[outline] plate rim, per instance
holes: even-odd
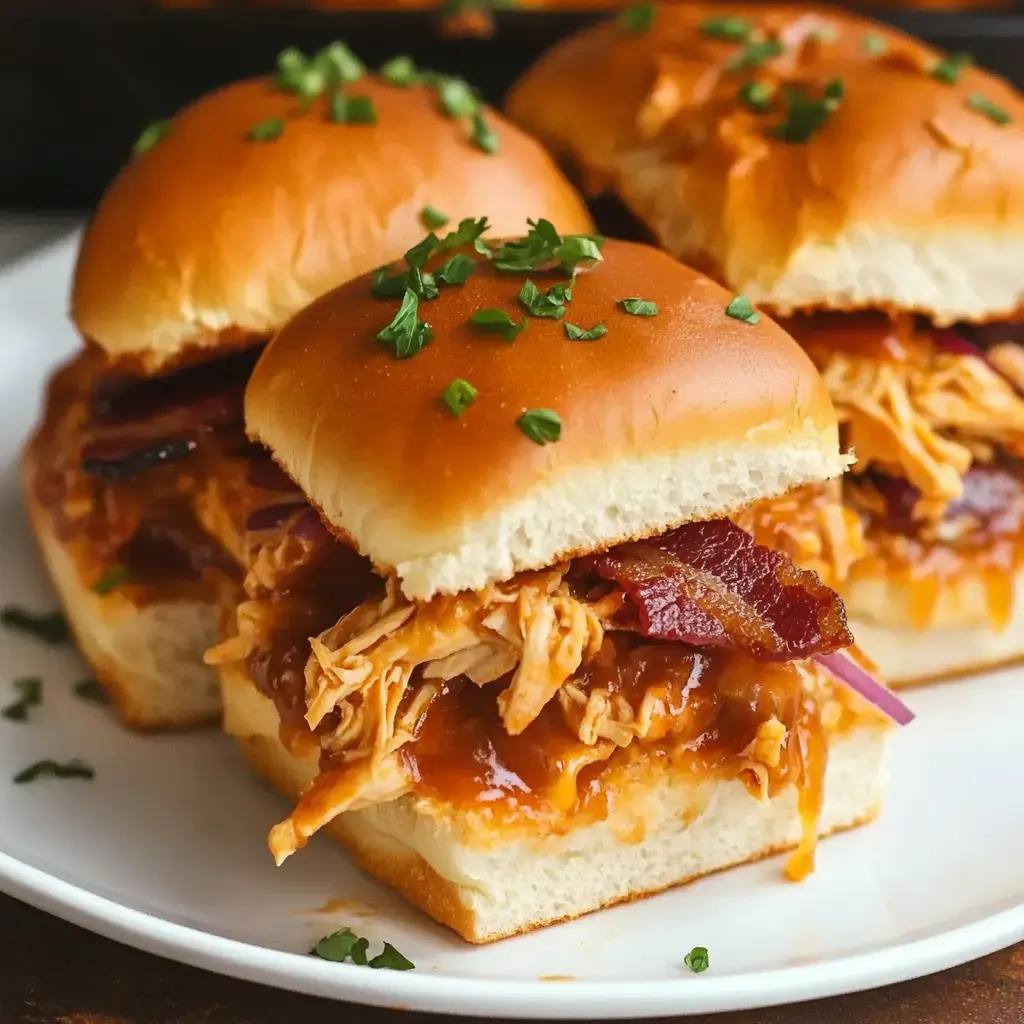
[[[0,891],[102,936],[158,956],[234,978],[309,995],[393,1009],[461,1015],[493,1015],[495,998],[501,998],[501,1017],[520,1019],[554,1018],[566,1020],[682,1016],[763,1008],[876,988],[936,973],[1024,940],[1024,903],[937,934],[835,960],[715,978],[714,974],[663,980],[599,982],[578,979],[561,983],[537,980],[472,978],[430,973],[373,971],[346,964],[337,964],[224,937],[127,906],[64,880],[0,851]]]

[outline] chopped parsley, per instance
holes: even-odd
[[[519,428],[529,439],[542,446],[547,444],[556,442],[560,439],[562,430],[562,421],[556,412],[546,409],[534,409],[525,411],[515,422]]]
[[[247,131],[246,136],[250,141],[267,142],[275,140],[283,134],[284,128],[284,120],[279,117],[271,117],[255,124]]]
[[[434,275],[437,281],[447,285],[455,286],[463,284],[471,275],[475,268],[475,261],[465,253],[456,253],[441,265]]]
[[[93,587],[93,592],[99,595],[104,596],[109,594],[126,582],[128,574],[126,568],[120,565],[115,565],[109,569]]]
[[[168,132],[170,125],[170,119],[163,119],[152,122],[144,129],[132,147],[132,156],[137,157],[150,150],[162,140]]]
[[[752,23],[743,17],[732,15],[713,16],[702,22],[700,29],[702,34],[707,37],[716,39],[745,42],[749,39],[754,27]]]
[[[876,33],[872,33],[865,36],[862,41],[862,47],[866,53],[876,56],[884,55],[889,49],[889,43],[884,36]]]
[[[14,606],[7,606],[0,613],[0,623],[9,629],[29,635],[50,645],[69,644],[72,640],[72,635],[64,615],[60,612],[44,613],[36,613]]]
[[[981,94],[973,93],[967,99],[967,106],[971,109],[982,114],[998,125],[1004,126],[1012,122],[1012,117],[1008,111],[994,103]]]
[[[601,250],[605,239],[599,236],[579,235],[561,236],[550,221],[541,219],[537,221],[528,220],[529,232],[524,238],[508,242],[500,246],[492,253],[493,265],[500,270],[514,272],[533,271],[550,262],[559,262],[564,272],[573,275],[578,264],[585,261],[595,262],[602,259]]]
[[[391,298],[403,296],[407,285],[407,272],[403,271],[391,274],[392,263],[373,269],[371,280],[371,292],[375,298]]]
[[[377,112],[372,100],[368,95],[348,95],[338,90],[332,95],[329,107],[329,117],[332,122],[340,124],[377,125]]]
[[[495,308],[479,310],[470,317],[470,322],[483,330],[501,334],[507,342],[513,342],[520,333],[527,328],[529,322],[525,318],[521,323],[517,323],[506,311]]]
[[[29,709],[42,705],[43,683],[40,677],[23,677],[14,680],[13,686],[18,695],[15,700],[0,711],[0,716],[10,721],[23,722],[27,720]]]
[[[742,294],[738,294],[727,305],[725,311],[729,317],[740,320],[752,325],[757,324],[760,319],[760,314],[754,310],[753,306],[748,297]]]
[[[431,254],[439,248],[439,241],[432,231],[419,243],[408,250],[404,255],[404,259],[409,269],[406,273],[406,287],[414,292],[419,298],[428,299],[435,299],[439,293],[434,276],[422,270]]]
[[[760,67],[768,61],[784,52],[784,48],[781,42],[773,38],[748,41],[745,46],[727,60],[724,67],[728,71],[737,71],[752,68]]]
[[[532,280],[527,279],[524,283],[518,297],[519,301],[533,317],[560,319],[566,312],[565,305],[571,298],[572,291],[570,286],[556,285],[542,293]]]
[[[279,91],[292,93],[306,100],[310,100],[321,93],[327,84],[324,69],[306,57],[304,53],[296,48],[288,48],[280,53],[277,58],[277,71],[275,83]]]
[[[385,62],[379,69],[380,76],[390,84],[402,87],[410,87],[420,82],[420,75],[412,58],[406,55],[399,55]]]
[[[456,378],[450,382],[441,395],[441,399],[450,411],[457,416],[461,416],[476,399],[479,391],[470,383],[463,378]]]
[[[472,116],[471,142],[485,154],[492,155],[498,151],[500,144],[499,137],[486,121],[482,112],[478,110]]]
[[[763,82],[751,81],[742,85],[738,91],[738,98],[743,105],[755,112],[763,112],[770,107],[775,93],[773,86]]]
[[[15,784],[27,784],[43,778],[70,779],[74,778],[83,779],[93,779],[96,771],[90,766],[77,758],[63,763],[52,759],[43,759],[32,764],[23,769],[15,775],[13,780]]]
[[[419,299],[413,289],[406,287],[400,308],[390,324],[375,335],[378,342],[392,347],[394,356],[399,359],[411,358],[420,352],[434,337],[429,324],[420,322],[417,316]]]
[[[420,212],[420,219],[422,223],[430,232],[445,226],[449,223],[449,217],[431,205],[426,205]]]
[[[421,299],[431,300],[439,296],[438,282],[449,285],[461,285],[468,279],[474,268],[473,259],[465,254],[456,254],[442,265],[434,275],[426,272],[422,269],[432,253],[445,251],[471,244],[481,248],[479,237],[488,227],[487,217],[476,219],[467,217],[460,221],[458,227],[440,239],[432,232],[405,253],[404,257],[408,270],[393,272],[393,265],[389,264],[376,268],[371,275],[371,293],[378,298],[392,298],[402,296],[408,287]]]
[[[569,322],[564,322],[563,326],[566,337],[570,340],[584,341],[597,340],[605,336],[608,330],[603,323],[599,323],[588,329],[581,328],[576,325]]]
[[[348,84],[357,81],[363,77],[366,72],[365,66],[343,42],[335,41],[320,50],[313,58],[313,64],[319,68],[323,69],[330,84]]]
[[[684,963],[689,970],[694,973],[701,973],[707,970],[709,966],[709,957],[707,947],[695,946],[684,958]]]
[[[825,126],[832,115],[838,108],[844,96],[844,88],[843,79],[833,78],[826,84],[821,97],[810,96],[801,89],[790,85],[784,86],[782,92],[786,107],[786,117],[784,121],[773,128],[773,135],[781,141],[789,143],[804,143]]]
[[[631,315],[645,317],[651,317],[657,315],[659,311],[657,304],[652,301],[634,297],[621,300],[617,303],[623,311]]]
[[[350,962],[356,965],[369,967],[373,969],[408,970],[414,969],[414,964],[386,941],[383,951],[371,959],[366,958],[370,942],[365,938],[356,936],[350,929],[346,927],[321,939],[310,952],[311,955],[333,962]]]
[[[634,3],[628,5],[622,12],[620,16],[620,23],[626,31],[635,34],[644,34],[650,31],[654,23],[656,15],[656,5],[652,3]]]
[[[74,695],[82,700],[103,705],[110,705],[110,699],[107,693],[95,678],[86,678],[76,683],[73,688]]]
[[[275,83],[278,90],[296,95],[307,103],[329,88],[336,88],[359,80],[365,73],[365,67],[343,42],[333,42],[308,58],[303,51],[293,47],[286,49],[278,55]]]
[[[973,64],[974,59],[972,54],[964,52],[954,52],[938,60],[932,67],[930,72],[931,76],[946,84],[956,84],[959,80],[963,69]]]
[[[455,231],[450,232],[439,240],[439,249],[448,250],[475,243],[490,226],[487,217],[479,218],[465,218],[460,221]]]
[[[437,76],[434,80],[434,88],[443,109],[447,116],[454,118],[470,117],[478,112],[480,106],[480,102],[474,89],[463,79],[453,76]]]
[[[415,965],[389,943],[384,942],[382,952],[369,960],[367,966],[373,969],[384,969],[402,971],[415,969]]]

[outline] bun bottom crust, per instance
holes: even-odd
[[[1015,571],[1011,589],[1012,611],[1006,626],[998,631],[991,625],[990,598],[983,580],[972,574],[951,581],[940,590],[928,628],[916,628],[912,623],[913,591],[901,577],[875,574],[852,580],[843,594],[851,630],[859,647],[877,666],[886,683],[896,688],[948,679],[1024,661],[1024,571]]]
[[[25,503],[36,540],[81,653],[113,703],[120,720],[130,728],[145,731],[189,727],[217,723],[221,713],[216,673],[202,662],[203,653],[219,639],[220,610],[217,604],[196,600],[176,600],[136,606],[123,594],[98,595],[82,582],[72,556],[53,531],[48,512],[33,497],[24,478]],[[23,478],[29,477],[28,465],[23,465]]]
[[[581,826],[562,836],[502,835],[498,826],[483,831],[463,814],[430,798],[410,796],[343,814],[327,828],[367,873],[398,891],[412,903],[471,943],[485,943],[571,919],[614,904],[632,901],[724,869],[794,848],[801,837],[796,791],[791,788],[769,803],[758,802],[739,781],[694,783],[648,776],[629,801],[644,810],[646,827],[625,834],[607,821]],[[885,789],[888,727],[863,725],[832,741],[819,834],[824,836],[868,822],[878,814]],[[293,801],[316,775],[316,759],[296,757],[283,747],[277,736],[277,715],[272,705],[237,668],[221,672],[226,730],[235,736],[252,768]]]
[[[1024,609],[1016,613],[1008,626],[999,633],[990,628],[934,629],[917,630],[889,628],[851,617],[849,625],[859,647],[878,667],[880,674],[891,688],[902,688],[947,680],[1024,662]]]

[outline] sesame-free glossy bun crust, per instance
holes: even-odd
[[[826,6],[659,5],[650,31],[633,35],[614,22],[592,27],[553,48],[510,92],[507,113],[579,172],[588,190],[614,189],[669,250],[779,312],[808,307],[916,309],[944,321],[1002,316],[1017,310],[1024,290],[1019,269],[1024,248],[1024,99],[1004,81],[975,67],[965,67],[953,85],[930,74],[941,52],[874,21]],[[771,132],[785,117],[777,100],[766,114],[749,110],[740,99],[740,86],[755,80],[768,86],[805,85],[815,94],[838,77],[846,94],[825,125],[805,142],[780,142]],[[784,52],[754,70],[730,71],[724,65],[742,49],[742,42],[711,38],[701,29],[708,19],[736,15],[784,45]],[[1012,122],[1003,126],[968,105],[976,93],[1007,112]]]
[[[635,536],[658,527],[639,512],[639,492],[651,491],[652,501],[671,500],[670,463],[701,452],[774,451],[800,439],[813,447],[817,479],[839,472],[834,410],[812,363],[786,333],[765,315],[755,326],[725,315],[730,293],[652,247],[609,240],[601,263],[577,276],[565,320],[587,329],[602,321],[608,333],[598,341],[568,341],[560,321],[532,317],[512,344],[468,322],[473,313],[486,308],[501,308],[518,322],[526,313],[516,299],[526,275],[542,289],[567,280],[563,273],[502,274],[481,258],[466,285],[442,289],[439,299],[420,303],[420,318],[431,323],[436,339],[412,359],[398,360],[374,339],[398,308],[398,300],[376,300],[365,276],[331,292],[294,317],[263,352],[246,392],[246,423],[251,435],[265,444],[334,526],[381,566],[457,549],[518,504],[536,502],[526,521],[549,517],[548,540],[586,512],[583,477],[589,472],[601,474],[600,502],[612,502],[614,515],[586,540],[596,546],[615,542],[608,529]],[[560,441],[542,447],[523,434],[515,421],[527,409],[554,409],[564,423]],[[439,396],[455,377],[470,381],[480,395],[460,418],[447,411]],[[615,305],[627,296],[654,300],[661,311],[654,317],[630,316]],[[772,490],[753,465],[741,469],[743,484]],[[541,566],[566,547],[542,551],[543,542],[531,548]],[[705,495],[717,482],[693,480]],[[679,521],[678,505],[662,513]],[[498,530],[502,543],[519,544]]]
[[[566,232],[588,231],[591,223],[582,202],[538,144],[488,109],[485,117],[500,139],[498,153],[488,156],[469,141],[469,120],[447,118],[427,87],[400,88],[369,76],[346,87],[347,94],[369,96],[377,109],[377,125],[343,125],[329,122],[323,97],[304,111],[298,97],[276,90],[270,77],[240,82],[203,97],[174,117],[163,139],[124,167],[104,196],[84,237],[74,279],[71,313],[81,333],[114,358],[138,363],[143,372],[154,372],[196,355],[195,349],[221,349],[262,340],[301,307],[331,287],[398,256],[424,235],[419,212],[430,204],[456,221],[486,209],[497,232],[517,232],[527,216],[545,216]],[[246,137],[252,126],[278,116],[286,123],[282,135],[262,143]]]

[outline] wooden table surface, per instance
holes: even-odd
[[[431,1024],[457,1020],[357,1007],[286,993],[213,975],[144,954],[89,933],[0,895],[0,1024],[339,1024]],[[1022,1024],[1024,1020],[1024,946],[1020,946],[936,976],[880,990],[789,1007],[700,1018],[686,1018],[687,1024]]]

